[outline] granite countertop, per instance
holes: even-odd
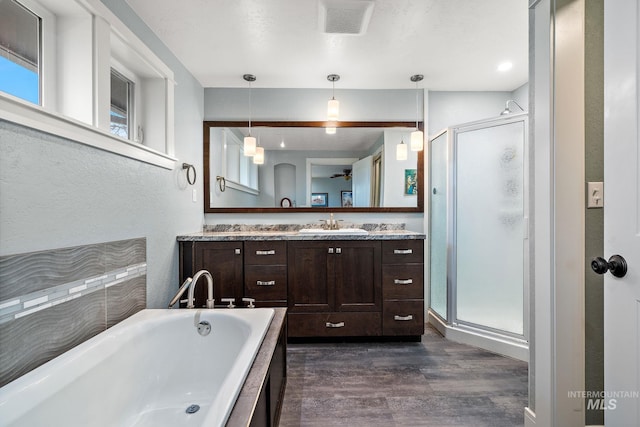
[[[298,231],[304,228],[319,228],[318,224],[300,225],[227,225],[205,226],[203,231],[195,233],[176,236],[178,241],[219,241],[258,240],[413,240],[426,239],[426,234],[405,230],[403,224],[341,224],[341,228],[358,228],[367,230],[366,234],[340,232],[333,234],[303,234]]]

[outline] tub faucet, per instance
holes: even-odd
[[[207,280],[207,289],[208,291],[206,304],[207,308],[214,308],[213,287],[213,279],[210,273],[206,270],[200,270],[195,274],[193,278],[190,277],[185,280],[176,294],[169,303],[168,308],[172,308],[188,288],[187,308],[191,309],[195,308],[194,301],[194,291],[198,280],[204,275]]]
[[[187,304],[187,308],[195,308],[194,303],[194,291],[198,281],[201,276],[205,276],[207,280],[207,299],[206,304],[207,308],[214,308],[213,287],[213,279],[211,274],[206,270],[199,270],[193,277],[192,282],[189,287]]]

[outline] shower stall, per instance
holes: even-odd
[[[496,118],[450,127],[436,135],[429,141],[430,159],[430,223],[429,227],[430,251],[429,322],[450,339],[474,345],[523,360],[528,360],[528,177],[527,114],[507,114]]]

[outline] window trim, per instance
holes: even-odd
[[[40,17],[42,21],[41,70],[41,105],[34,104],[0,91],[0,119],[45,132],[100,149],[167,169],[174,169],[178,160],[174,155],[174,88],[175,84],[173,72],[170,68],[99,0],[74,0],[77,4],[87,11],[94,19],[101,18],[108,26],[111,37],[116,36],[123,42],[126,49],[151,72],[164,85],[166,104],[162,107],[164,122],[157,125],[164,129],[164,139],[158,138],[156,145],[161,151],[135,141],[136,137],[138,106],[134,107],[134,120],[131,139],[125,139],[112,134],[106,129],[98,127],[98,120],[94,117],[93,123],[89,124],[62,114],[56,108],[60,94],[55,93],[55,86],[57,68],[55,39],[59,23],[53,11],[49,10],[47,2],[52,0],[42,0],[42,5],[35,0],[17,0]],[[105,102],[103,93],[98,93],[105,77],[93,64],[93,105],[87,107],[95,109],[97,104]],[[110,43],[95,43],[93,47],[98,53],[106,51],[112,65],[114,59]],[[96,27],[92,27],[90,36],[96,40]],[[122,64],[127,71],[131,71],[126,62]],[[122,72],[122,69],[116,66],[117,71]],[[106,102],[110,105],[110,97]],[[110,78],[110,72],[106,77]]]

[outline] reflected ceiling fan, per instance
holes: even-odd
[[[341,174],[335,174],[330,177],[330,178],[334,178],[343,177],[347,181],[351,179],[351,169],[343,169],[343,173]]]

